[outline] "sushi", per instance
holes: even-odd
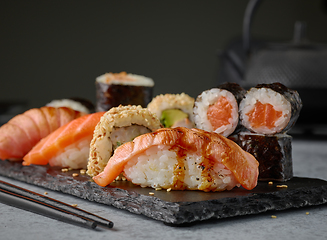
[[[154,131],[162,127],[162,126],[158,118],[146,108],[139,106],[133,106],[123,106],[113,107],[102,116],[94,131],[94,135],[90,145],[90,152],[87,169],[87,175],[94,176],[100,173],[104,168],[116,148],[125,143],[131,141],[136,137],[140,135]]]
[[[96,111],[107,111],[113,107],[117,107],[120,105],[141,105],[142,107],[146,107],[148,103],[152,100],[154,83],[153,79],[144,76],[122,72],[120,73],[107,73],[97,77],[95,82],[96,88]]]
[[[53,100],[46,104],[46,106],[57,107],[69,107],[77,111],[84,112],[87,114],[93,113],[95,111],[95,107],[92,102],[86,99],[77,97],[72,97],[74,98],[61,99],[57,99]]]
[[[92,178],[99,186],[106,186],[112,182],[117,176],[123,172],[126,178],[133,183],[144,187],[148,187],[181,190],[187,189],[191,190],[216,191],[230,190],[236,186],[242,186],[246,189],[251,190],[257,185],[258,171],[258,162],[252,155],[243,150],[235,143],[219,134],[198,129],[190,129],[182,127],[174,128],[163,128],[151,133],[148,133],[135,138],[132,142],[128,142],[117,148],[114,154],[110,159],[103,172]]]
[[[288,88],[280,83],[273,83],[271,84],[259,84],[248,91],[240,104],[240,119],[243,126],[251,132],[262,134],[268,134],[285,133],[293,127],[299,116],[302,105],[301,99],[297,91]]]
[[[232,92],[223,88],[214,88],[207,90],[203,91],[196,99],[194,106],[193,112],[194,116],[194,121],[197,128],[212,132],[215,132],[227,137],[233,133],[239,124],[238,101]]]
[[[67,107],[57,107],[59,108],[45,106],[40,108],[34,108],[27,111],[14,117],[5,124],[0,127],[0,159],[5,160],[20,160],[43,138],[63,125],[86,114],[83,112],[79,112]]]
[[[242,149],[252,154],[256,158],[259,163],[259,174],[258,181],[286,181],[290,180],[293,176],[292,151],[292,137],[287,134],[283,134],[267,135],[248,132],[239,132],[236,142],[242,147]]]
[[[48,164],[51,166],[66,167],[74,169],[79,169],[84,168],[86,170],[89,153],[90,143],[92,139],[94,130],[100,119],[105,112],[99,112],[91,114],[85,115],[70,122],[62,126],[37,143],[32,149],[32,150],[25,155],[23,159],[23,165],[44,165]]]
[[[181,126],[189,128],[195,127],[193,120],[193,112],[194,98],[184,93],[178,94],[170,94],[161,94],[152,99],[152,100],[147,107],[151,112],[155,113],[160,120],[164,127],[177,127]]]

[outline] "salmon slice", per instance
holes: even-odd
[[[20,160],[31,150],[33,146],[43,138],[62,125],[67,123],[81,116],[85,115],[85,113],[77,111],[67,107],[61,107],[57,108],[51,107],[43,107],[39,108],[34,108],[16,116],[0,127],[0,159],[5,160],[7,159],[12,160]]]
[[[254,107],[250,112],[246,114],[249,118],[249,121],[252,127],[258,128],[264,126],[270,129],[274,127],[276,128],[275,123],[278,119],[282,117],[283,114],[282,111],[278,111],[274,109],[273,105],[272,105],[268,103],[262,104],[261,102],[257,102]]]
[[[105,112],[98,112],[91,114],[85,115],[69,122],[64,125],[60,127],[37,143],[23,158],[23,165],[29,165],[33,164],[40,165],[44,165],[48,164],[50,159],[56,156],[62,152],[69,146],[83,139],[89,139],[88,143],[90,143],[92,139],[94,130],[100,119]]]
[[[230,124],[230,121],[229,121],[232,117],[232,106],[228,100],[227,99],[227,98],[222,96],[218,98],[217,102],[209,106],[207,111],[207,115],[208,119],[214,130],[221,127],[222,126]]]
[[[190,129],[182,127],[178,127],[176,128],[163,128],[151,133],[142,135],[134,139],[133,142],[129,142],[122,145],[115,150],[114,154],[109,160],[103,172],[94,177],[93,180],[99,185],[104,187],[112,182],[119,174],[123,172],[125,165],[134,157],[142,155],[145,151],[154,146],[167,146],[171,149],[177,149],[176,151],[182,154],[185,152],[198,154],[204,158],[209,165],[219,161],[230,170],[240,184],[246,189],[250,190],[256,187],[258,175],[258,161],[250,154],[241,149],[237,144],[219,134],[198,129]],[[205,167],[210,170],[210,165]]]

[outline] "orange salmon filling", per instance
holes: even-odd
[[[271,128],[275,127],[275,123],[282,115],[282,111],[276,111],[272,105],[268,103],[264,104],[260,103],[262,102],[257,102],[254,107],[253,110],[246,114],[249,117],[249,121],[253,127],[260,127],[265,126],[269,128]]]
[[[222,126],[227,125],[229,124],[229,120],[232,116],[232,106],[228,100],[224,97],[220,97],[216,103],[209,106],[207,112],[207,117],[214,130]]]

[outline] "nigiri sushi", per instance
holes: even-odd
[[[77,169],[86,168],[91,140],[92,140],[94,130],[100,119],[105,112],[99,112],[91,114],[85,115],[70,122],[62,126],[37,143],[30,152],[25,155],[23,159],[23,165],[31,165],[29,164],[44,165],[48,164],[51,166],[67,167]]]
[[[14,117],[5,124],[0,127],[0,159],[5,160],[20,160],[31,150],[33,146],[43,138],[61,126],[81,116],[85,115],[85,113],[66,107],[57,107],[59,108],[45,106],[40,108],[34,108],[27,111]]]
[[[143,187],[148,187],[181,190],[187,189],[191,190],[214,191],[219,191],[228,190],[241,185],[246,189],[251,190],[256,186],[258,177],[258,161],[250,154],[243,150],[235,143],[219,134],[198,129],[190,129],[182,127],[174,128],[163,128],[151,133],[148,133],[135,138],[132,142],[126,143],[117,148],[114,154],[109,160],[103,172],[92,178],[99,186],[105,186],[111,183],[119,174],[123,173],[128,180]]]

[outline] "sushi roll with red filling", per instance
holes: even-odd
[[[299,116],[300,111],[302,107],[302,101],[297,91],[290,89],[279,83],[274,83],[270,84],[260,84],[248,91],[240,104],[240,118],[243,126],[252,132],[263,134],[269,134],[284,133],[292,128]]]
[[[235,83],[233,86],[230,84],[225,84],[218,88],[214,88],[205,91],[200,94],[197,98],[195,102],[193,111],[194,117],[194,121],[197,128],[221,134],[226,137],[232,134],[238,126],[239,122],[238,103],[242,97],[243,88],[239,87],[235,88]],[[232,93],[232,89],[234,90]]]

